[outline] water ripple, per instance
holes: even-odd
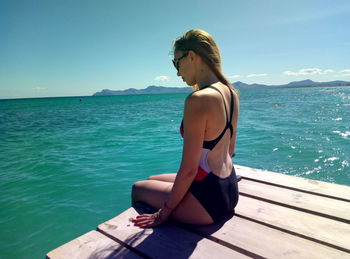
[[[0,247],[9,254],[16,250],[17,254],[13,258],[25,257],[30,253],[36,258],[64,243],[94,228],[100,223],[113,217],[130,206],[130,193],[132,183],[154,174],[174,172],[178,170],[182,153],[182,141],[179,130],[186,94],[168,95],[97,97],[86,97],[82,103],[76,98],[54,98],[0,101],[0,225],[7,242]],[[320,180],[350,185],[349,160],[350,113],[348,108],[350,88],[321,88],[317,89],[288,89],[240,92],[241,104],[235,162],[247,166]]]

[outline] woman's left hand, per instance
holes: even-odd
[[[152,214],[143,214],[138,216],[134,219],[131,220],[131,222],[133,222],[135,226],[137,226],[141,228],[153,227],[157,226],[161,224],[167,220],[171,213],[170,214],[167,210],[161,209],[157,212]]]

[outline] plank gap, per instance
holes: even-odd
[[[306,209],[283,203],[268,199],[267,199],[253,195],[241,192],[239,192],[239,194],[247,197],[252,198],[270,203],[284,207],[286,207],[304,212],[327,218],[345,223],[350,224],[350,220],[322,213]]]
[[[247,220],[266,226],[283,232],[293,235],[312,241],[329,247],[348,253],[350,253],[350,250],[346,248],[341,247],[327,242],[308,236],[295,232],[267,223],[241,215],[236,213],[235,216],[240,217]]]
[[[242,179],[250,181],[252,181],[268,185],[270,185],[283,188],[292,190],[296,191],[310,194],[328,198],[334,199],[347,202],[350,202],[350,199],[340,198],[342,197],[333,196],[325,194],[309,191],[298,188],[282,185],[270,182],[260,180],[243,176],[242,175]]]

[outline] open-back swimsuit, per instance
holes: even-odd
[[[235,170],[232,166],[232,172],[228,177],[224,178],[219,177],[211,171],[208,165],[207,158],[210,151],[214,149],[216,145],[224,135],[227,129],[230,129],[231,137],[233,133],[232,121],[233,113],[233,94],[231,88],[230,91],[231,96],[230,111],[230,117],[228,116],[224,98],[221,92],[213,86],[209,87],[213,89],[219,92],[223,98],[226,116],[226,123],[225,127],[219,136],[213,140],[209,141],[203,141],[202,150],[197,174],[190,187],[189,190],[205,209],[212,218],[214,223],[234,214],[234,209],[238,202],[238,188]],[[180,129],[181,134],[184,138],[184,126],[182,121]],[[203,89],[209,86],[202,88]]]

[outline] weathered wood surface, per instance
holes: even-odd
[[[133,252],[99,232],[93,230],[53,250],[47,254],[47,258],[64,259],[82,259],[88,258],[92,259],[109,258],[143,258]]]
[[[131,247],[139,251],[144,255],[154,258],[215,258],[219,253],[221,258],[249,258],[249,257],[235,251],[203,237],[179,227],[171,224],[165,224],[153,229],[140,229],[128,221],[132,217],[136,217],[138,214],[134,208],[129,208],[129,209],[116,217],[98,226],[98,231],[116,240],[121,241]]]
[[[134,226],[128,219],[138,214],[134,208],[130,208],[114,218],[99,225],[96,231],[92,231],[48,253],[46,258],[137,258],[141,257],[152,258],[296,258],[350,258],[350,187],[291,176],[236,165],[237,174],[241,175],[242,179],[239,183],[240,197],[235,216],[226,222],[203,227],[196,227],[183,225],[170,222],[153,229],[140,229]]]
[[[348,223],[350,223],[350,211],[347,210],[349,202],[347,202],[331,198],[311,194],[293,190],[286,189],[257,182],[244,179],[240,183],[239,188],[240,194],[244,196],[273,203],[292,208],[296,210],[306,211],[308,213],[319,215]]]
[[[235,167],[237,172],[242,176],[247,179],[255,181],[260,181],[271,185],[275,184],[278,186],[300,189],[298,190],[305,192],[310,192],[320,196],[322,195],[329,196],[333,197],[337,199],[341,199],[350,202],[350,195],[349,186],[336,184],[325,182],[313,180],[305,178],[297,177],[274,172],[237,165]]]
[[[306,239],[293,235],[284,232],[255,222],[241,217],[235,217],[234,219],[227,222],[224,227],[208,236],[206,229],[202,227],[194,228],[195,232],[200,233],[210,239],[226,245],[244,253],[254,258],[320,258],[321,254],[323,258],[349,258],[349,254],[345,253]]]
[[[306,238],[313,239],[333,245],[346,248],[350,250],[350,226],[349,224],[322,217],[316,215],[303,212],[286,207],[280,206],[251,198],[241,196],[240,201],[236,209],[237,217],[250,218],[248,219],[255,222],[257,221],[261,224],[266,224],[277,229],[281,229],[294,235],[303,236]]]

